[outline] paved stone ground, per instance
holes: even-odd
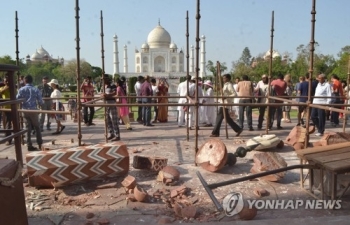
[[[196,171],[200,172],[209,184],[241,177],[249,174],[253,163],[252,158],[256,151],[249,152],[245,158],[239,158],[237,164],[232,167],[226,167],[218,173],[212,173],[194,165],[195,145],[194,130],[190,131],[190,140],[186,141],[186,129],[178,127],[173,117],[168,123],[156,123],[154,127],[145,127],[137,123],[132,123],[133,131],[128,131],[121,125],[121,139],[128,147],[131,161],[135,154],[150,156],[159,156],[168,158],[168,165],[174,166],[181,172],[181,176],[179,185],[183,184],[191,189],[191,197],[198,200],[195,204],[198,210],[198,217],[194,220],[185,220],[176,217],[172,209],[168,209],[164,203],[157,201],[142,203],[126,201],[126,194],[121,185],[122,178],[96,181],[73,185],[60,189],[43,189],[39,190],[25,185],[25,191],[28,198],[31,191],[34,195],[43,194],[48,196],[44,204],[51,208],[40,211],[34,211],[28,208],[29,224],[37,225],[56,224],[98,224],[105,218],[112,224],[156,224],[160,218],[166,216],[177,220],[173,223],[186,222],[219,222],[238,221],[238,217],[226,217],[221,213],[216,212],[216,209],[196,176]],[[255,187],[261,187],[269,191],[270,195],[261,199],[313,199],[300,188],[299,179],[300,170],[291,170],[280,182],[252,181],[247,181],[214,189],[215,195],[220,202],[229,192],[241,192],[245,199],[256,199],[252,191]],[[303,209],[289,210],[259,210],[254,220],[260,224],[264,221],[282,221],[286,224],[300,222],[312,223],[312,221],[329,222],[338,218],[337,225],[349,220],[350,199],[348,195],[343,198],[341,210],[307,210]],[[150,194],[165,187],[171,189],[175,187],[166,187],[156,181],[156,173],[135,169],[130,166],[129,174],[135,176],[139,185],[143,187]],[[104,142],[104,120],[95,120],[96,126],[86,127],[82,125],[83,142],[90,143]],[[226,138],[223,124],[220,139],[226,144],[228,152],[234,152],[238,146],[237,141],[245,141],[262,133],[261,131],[244,131],[239,138],[234,138],[235,132],[229,129],[229,139]],[[53,140],[68,140],[72,138],[77,142],[77,124],[68,120],[66,124],[66,128],[60,136],[52,136],[50,131],[43,131],[44,143]],[[299,164],[299,160],[291,147],[285,146],[279,152],[289,165]],[[296,122],[294,118],[293,123],[283,123],[284,130],[273,130],[269,133],[277,134],[283,141]],[[201,127],[198,133],[198,147],[208,140],[212,128]],[[14,146],[1,146],[0,157],[15,158]],[[116,187],[105,189],[96,189],[97,185],[110,183],[117,182]],[[92,212],[96,215],[91,219],[86,219],[87,212]],[[341,131],[341,129],[328,126],[326,130]],[[23,150],[24,159],[27,152],[24,145]],[[320,138],[312,136],[312,141]],[[132,153],[137,149],[141,153]],[[255,117],[254,122],[256,128],[257,121]],[[240,222],[236,224],[246,224]]]

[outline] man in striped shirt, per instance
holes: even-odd
[[[24,99],[21,105],[21,108],[27,110],[38,110],[38,106],[44,104],[41,93],[38,88],[37,88],[32,85],[33,79],[31,75],[24,76],[24,86],[19,89],[16,98],[19,99]],[[23,117],[25,121],[26,125],[27,133],[26,138],[27,136],[27,147],[28,151],[35,151],[40,150],[43,142],[41,132],[39,120],[37,112],[23,112]],[[32,129],[34,127],[36,135],[36,140],[38,145],[38,149],[32,145],[31,137]]]

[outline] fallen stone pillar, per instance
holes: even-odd
[[[284,143],[294,147],[295,150],[298,150],[304,148],[306,137],[306,128],[305,128],[301,126],[295,126],[291,131],[284,142]],[[309,134],[311,134],[315,132],[315,126],[311,126],[310,124],[309,129]]]
[[[250,173],[259,173],[267,171],[269,171],[281,168],[287,167],[287,163],[285,161],[278,153],[274,152],[261,152],[263,153],[258,153],[253,156],[254,164],[250,171],[252,172]],[[269,175],[259,178],[264,180],[271,181],[278,181],[284,177],[286,172],[282,172],[270,175]]]
[[[219,139],[218,139],[212,138],[214,139],[210,139],[200,147],[196,155],[196,163],[206,170],[210,171],[211,172],[215,172],[221,169],[226,165],[227,159],[227,150],[225,144]]]
[[[167,166],[167,162],[168,160],[167,158],[159,157],[150,157],[135,155],[133,158],[133,167],[136,169],[145,169],[155,171],[160,171],[165,167]]]
[[[126,145],[121,142],[114,142],[112,143],[100,144],[94,145],[48,151],[41,151],[30,153],[26,155],[27,167],[27,172],[29,179],[29,185],[37,187],[58,187],[67,185],[73,183],[83,182],[88,180],[92,180],[98,178],[118,176],[127,174],[129,169],[129,156]]]

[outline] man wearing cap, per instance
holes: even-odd
[[[42,80],[42,84],[38,86],[38,88],[41,92],[42,96],[44,99],[44,104],[41,106],[41,110],[51,110],[52,106],[52,101],[50,97],[53,90],[49,84],[48,86],[48,77],[46,76],[44,76]],[[51,130],[50,127],[50,116],[49,114],[41,113],[40,120],[40,128],[42,133],[43,131],[44,123],[45,119],[45,115],[47,115],[47,121],[46,126],[47,130]]]
[[[31,75],[27,75],[24,79],[25,86],[21,87],[18,92],[16,98],[25,100],[21,103],[21,108],[27,110],[38,110],[38,105],[42,105],[43,103],[41,92],[37,88],[32,85],[33,79]],[[40,150],[43,142],[38,117],[38,113],[34,112],[23,112],[23,117],[26,123],[27,133],[26,137],[27,139],[27,147],[28,151],[35,151]],[[36,139],[38,146],[36,149],[32,144],[31,137],[32,128],[34,128],[36,132]]]
[[[224,118],[224,109],[225,111],[226,117],[226,121],[236,133],[236,137],[237,137],[242,133],[243,129],[236,124],[232,119],[229,114],[228,109],[231,106],[219,106],[219,110],[217,114],[216,121],[214,128],[210,137],[219,137],[220,135],[220,130],[222,121]],[[231,78],[231,74],[225,74],[221,77],[223,77],[223,81],[224,85],[222,89],[223,97],[224,98],[219,98],[219,103],[224,103],[229,104],[227,103],[232,103],[232,98],[229,97],[233,97],[237,96],[237,94],[233,88],[233,86],[231,82],[230,83]]]
[[[134,88],[136,95],[137,96],[136,101],[138,104],[142,104],[142,98],[140,98],[141,94],[141,84],[143,83],[144,79],[144,77],[142,76],[138,76],[137,81],[134,86]],[[142,105],[138,106],[138,113],[137,122],[142,123],[143,123],[142,120],[143,116],[142,115],[142,106],[140,106]]]

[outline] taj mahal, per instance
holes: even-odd
[[[156,78],[177,78],[186,76],[186,52],[182,49],[179,50],[175,42],[171,40],[171,37],[168,31],[160,25],[158,21],[158,25],[148,34],[147,41],[141,45],[140,50],[135,48],[135,72],[129,72],[128,63],[128,50],[125,44],[123,48],[123,71],[120,71],[118,44],[118,39],[117,35],[114,35],[113,40],[113,75],[118,74],[127,78],[132,77],[149,75]],[[206,77],[205,36],[203,35],[200,42],[200,64],[199,77]],[[195,75],[195,57],[194,46],[191,44],[189,55],[189,75]]]

